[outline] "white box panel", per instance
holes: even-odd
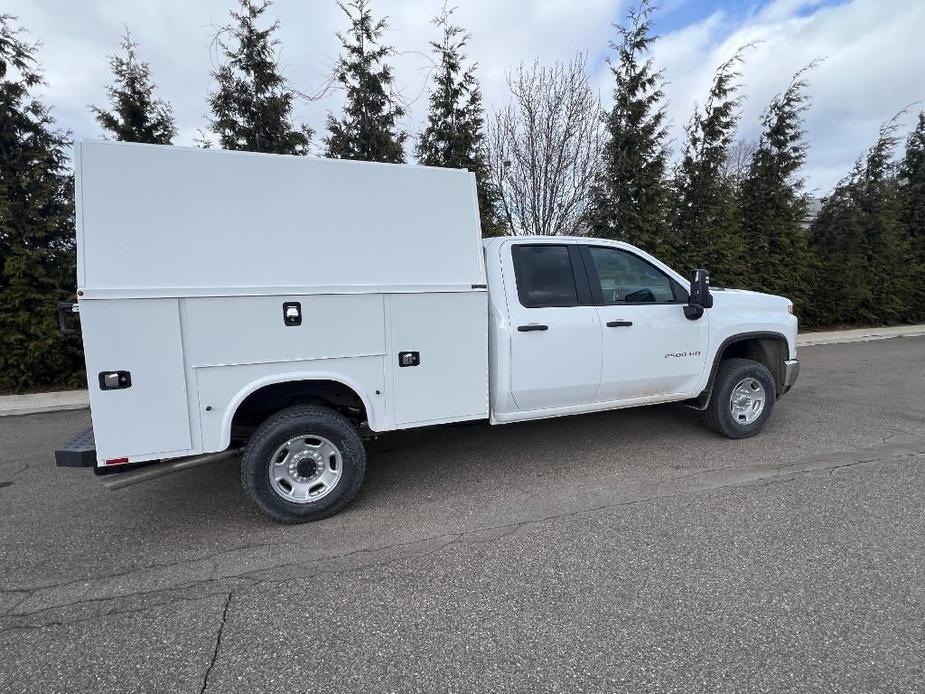
[[[75,149],[79,189],[78,284],[89,295],[189,296],[194,294],[262,292],[266,288],[328,288],[356,292],[385,286],[414,292],[433,285],[466,287],[485,283],[474,175],[462,170],[113,142],[80,142]]]
[[[240,364],[276,361],[315,359],[383,354],[385,349],[385,334],[382,295],[325,295],[289,296],[199,298],[185,299],[187,360],[194,366],[213,364]],[[286,326],[283,319],[283,303],[296,302],[301,306],[301,325]]]
[[[394,418],[397,426],[402,426],[488,417],[488,381],[487,292],[451,293],[390,295],[391,350],[387,357],[393,380],[391,401],[394,406]],[[407,367],[399,367],[398,354],[404,351],[417,351],[420,355],[420,365]]]
[[[157,454],[187,451],[191,444],[178,303],[176,299],[135,299],[131,300],[85,300],[79,303],[90,396],[91,410],[99,461],[122,457],[143,456],[148,460]],[[100,371],[128,370],[131,375],[131,387],[117,390],[101,390],[98,380]]]

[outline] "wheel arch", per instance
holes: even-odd
[[[381,418],[365,390],[357,381],[341,373],[324,371],[292,372],[266,375],[249,383],[239,390],[226,407],[222,422],[221,437],[224,448],[231,444],[232,430],[238,416],[249,403],[253,403],[261,395],[276,392],[291,397],[286,402],[282,399],[276,405],[269,407],[266,411],[267,416],[296,402],[319,401],[325,404],[330,394],[330,386],[338,386],[351,395],[362,405],[363,414],[370,428],[377,431],[382,425]],[[336,405],[331,402],[332,409],[337,409]],[[278,387],[286,386],[288,391]],[[292,400],[293,395],[299,400]]]
[[[724,339],[715,352],[707,385],[699,395],[688,404],[696,409],[705,410],[710,401],[720,363],[726,358],[741,357],[751,359],[767,366],[775,379],[776,397],[782,395],[784,379],[784,362],[789,356],[789,343],[783,333],[772,331],[755,331],[734,334]]]

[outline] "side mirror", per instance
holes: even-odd
[[[709,273],[704,269],[695,269],[692,273],[690,288],[690,292],[689,303],[700,306],[705,309],[713,308],[713,298],[710,289],[710,284]]]
[[[709,274],[705,269],[695,269],[692,273],[691,278],[688,304],[684,309],[685,316],[691,320],[699,319],[703,314],[704,309],[712,308],[713,304],[713,298],[710,292],[709,285],[710,285]]]

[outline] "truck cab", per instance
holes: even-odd
[[[795,379],[797,322],[788,299],[752,292],[712,288],[712,309],[691,312],[689,282],[668,266],[638,248],[622,242],[582,237],[516,237],[488,239],[484,243],[489,291],[489,333],[491,376],[491,422],[501,423],[673,401],[688,401],[700,408],[705,407],[711,379],[722,358],[751,357],[764,364],[775,376],[775,397],[786,391]]]

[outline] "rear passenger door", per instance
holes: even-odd
[[[511,328],[511,382],[512,396],[519,410],[532,410],[581,405],[593,402],[599,385],[601,370],[601,332],[597,308],[592,304],[590,290],[579,247],[573,243],[511,243],[502,248],[502,260],[506,297]]]

